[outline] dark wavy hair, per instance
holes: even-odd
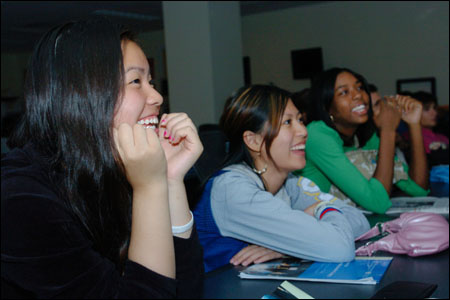
[[[330,108],[334,98],[336,80],[339,74],[343,72],[347,72],[351,74],[361,82],[364,90],[368,95],[369,99],[369,110],[368,112],[369,120],[365,123],[359,126],[355,133],[358,138],[360,147],[364,146],[371,136],[376,132],[376,128],[373,122],[373,113],[368,84],[365,78],[361,75],[347,68],[331,68],[319,74],[314,80],[311,87],[311,108],[310,115],[308,115],[308,122],[320,120],[330,127],[337,131],[343,140],[346,146],[353,144],[353,139],[350,139],[342,135],[336,128],[330,117]]]
[[[282,120],[282,116],[291,95],[289,92],[275,86],[265,85],[253,85],[240,88],[232,97],[230,97],[227,101],[220,119],[219,125],[225,134],[229,142],[229,153],[224,163],[221,168],[244,161],[251,167],[255,167],[252,159],[243,139],[243,133],[248,130],[257,133],[263,133],[263,130],[267,130],[264,134],[265,147],[270,159],[272,159],[269,150],[273,141],[279,132]],[[266,123],[269,125],[265,128]]]
[[[99,17],[76,22],[72,22],[53,28],[44,35],[38,43],[32,55],[26,76],[24,93],[26,104],[26,110],[21,123],[9,142],[9,147],[22,147],[29,142],[47,159],[51,170],[50,178],[64,200],[67,207],[78,219],[87,233],[93,241],[94,248],[120,266],[123,261],[130,233],[130,219],[131,187],[127,181],[124,169],[114,142],[112,133],[114,113],[121,99],[124,72],[121,45],[122,40],[134,40],[130,32],[104,18]]]

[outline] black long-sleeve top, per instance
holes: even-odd
[[[200,298],[202,293],[203,275],[202,249],[200,245],[195,227],[189,239],[174,237],[174,243],[176,259],[176,279],[172,279],[159,274],[131,260],[126,260],[124,271],[120,274],[115,264],[93,249],[93,243],[86,235],[72,213],[65,208],[62,200],[46,178],[44,161],[30,144],[21,149],[13,149],[1,160],[1,298]]]

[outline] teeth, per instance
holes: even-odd
[[[352,109],[352,112],[363,111],[365,109],[365,105],[360,105]]]
[[[292,147],[291,150],[304,150],[305,149],[305,145],[299,145]]]
[[[151,117],[149,118],[148,118],[144,120],[142,119],[137,122],[140,125],[145,125],[152,124],[157,125],[159,121],[157,117]]]
[[[146,126],[143,128],[147,129],[151,129],[155,130],[156,128],[156,126],[150,125],[151,126]]]

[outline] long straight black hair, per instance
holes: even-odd
[[[369,99],[369,110],[368,112],[369,120],[365,123],[359,126],[355,133],[358,139],[360,147],[364,146],[371,136],[376,132],[376,128],[373,122],[373,110],[367,81],[363,76],[347,68],[331,68],[319,74],[314,80],[311,87],[311,106],[310,115],[308,115],[309,122],[314,121],[321,120],[328,126],[336,130],[343,140],[345,145],[348,146],[353,143],[353,139],[349,139],[341,134],[336,128],[332,120],[331,120],[329,111],[334,98],[335,84],[338,75],[343,72],[347,72],[353,75],[357,80],[361,82],[364,90],[368,95]]]
[[[123,87],[123,62],[121,44],[122,40],[133,40],[132,34],[106,19],[98,18],[69,23],[53,28],[44,35],[37,45],[30,60],[25,82],[24,94],[26,103],[26,110],[21,123],[9,142],[9,147],[22,147],[29,142],[47,159],[51,171],[50,178],[64,200],[68,210],[76,216],[93,243],[95,249],[113,261],[119,268],[124,256],[120,252],[125,253],[130,231],[130,215],[131,187],[126,179],[125,171],[114,142],[112,133],[114,113],[120,101]]]

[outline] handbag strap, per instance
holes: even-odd
[[[384,223],[382,222],[378,222],[370,230],[358,237],[355,241],[365,240],[370,239],[369,243],[373,242],[389,234],[385,229]]]

